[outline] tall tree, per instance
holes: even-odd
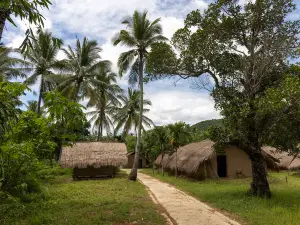
[[[118,132],[123,126],[123,134],[127,136],[131,129],[134,129],[138,135],[137,128],[139,124],[140,112],[140,91],[134,90],[130,88],[128,88],[128,95],[123,97],[121,100],[122,102],[122,106],[120,107],[116,107],[113,109],[114,113],[113,118],[114,119],[114,123],[116,123],[115,133]],[[142,115],[142,125],[141,127],[144,131],[144,127],[143,124],[149,127],[154,123],[149,118],[144,115]],[[143,102],[143,106],[151,105],[150,101],[144,98]],[[147,109],[143,107],[143,113],[149,112],[149,109]]]
[[[96,108],[97,109],[87,114],[93,117],[89,120],[95,122],[94,127],[98,125],[98,131],[97,140],[99,141],[103,134],[103,130],[106,129],[106,131],[110,133],[113,124],[109,116],[112,115],[112,109],[117,106],[117,107],[121,105],[120,98],[123,91],[116,83],[117,74],[112,73],[110,67],[104,68],[106,67],[101,67],[96,70],[95,77],[99,82],[96,86],[96,91],[95,89],[96,96],[91,96],[87,106]]]
[[[41,8],[48,8],[51,3],[49,0],[1,0],[0,5],[0,44],[3,36],[3,32],[6,20],[7,20],[15,26],[16,26],[11,16],[19,17],[22,21],[24,19],[29,21],[30,24],[41,25],[43,26],[43,21],[44,17],[42,16],[40,12]]]
[[[199,11],[194,11],[187,16],[184,28],[178,30],[173,37],[173,44],[181,56],[178,60],[171,48],[166,45],[160,46],[150,55],[149,72],[164,74],[179,74],[182,78],[193,77],[198,77],[199,87],[207,84],[207,75],[211,77],[214,84],[210,85],[216,108],[220,110],[224,120],[226,132],[221,133],[227,136],[220,139],[223,141],[236,145],[245,151],[251,160],[253,176],[249,194],[270,197],[271,195],[265,165],[265,160],[260,147],[266,143],[264,135],[275,121],[271,114],[260,114],[258,99],[265,95],[267,90],[275,86],[282,81],[288,68],[288,60],[298,55],[300,22],[287,20],[288,14],[294,10],[295,6],[291,0],[263,0],[249,1],[242,7],[237,0],[231,1],[219,0],[209,6],[202,16]],[[168,61],[167,66],[161,64],[160,60]],[[192,27],[197,28],[194,33]]]
[[[85,114],[88,116],[92,116],[91,117],[89,121],[90,123],[94,123],[94,129],[97,128],[97,141],[101,141],[100,140],[103,134],[103,130],[105,129],[106,133],[112,133],[113,126],[113,122],[111,118],[113,109],[116,106],[110,101],[101,101],[101,99],[94,105],[95,109]]]
[[[78,101],[86,97],[91,97],[96,95],[95,89],[97,85],[101,85],[101,81],[97,79],[95,74],[99,68],[104,68],[105,71],[109,70],[111,63],[105,60],[101,61],[99,53],[102,51],[95,40],[90,41],[85,37],[81,44],[80,40],[77,40],[75,49],[73,50],[69,45],[67,49],[62,49],[67,57],[67,59],[61,61],[61,68],[66,74],[65,79],[57,88],[66,96],[70,99]]]
[[[118,63],[119,69],[121,74],[131,69],[131,73],[138,73],[138,77],[140,92],[140,108],[138,129],[137,140],[137,144],[135,157],[132,170],[129,176],[129,180],[136,180],[137,176],[138,162],[139,156],[139,152],[141,141],[141,135],[143,116],[143,80],[144,66],[147,55],[147,50],[153,43],[168,40],[162,34],[162,29],[159,18],[151,22],[147,17],[147,11],[141,12],[135,11],[132,17],[127,17],[121,22],[127,26],[127,30],[121,30],[113,39],[113,44],[116,45],[120,44],[125,46],[131,48],[131,50],[122,53],[118,59]],[[132,63],[134,65],[131,67]]]
[[[27,76],[27,72],[31,72],[31,68],[27,67],[30,65],[27,62],[21,59],[10,56],[10,52],[11,53],[15,52],[15,50],[8,48],[4,47],[0,47],[0,82],[5,82],[12,78],[24,78]]]
[[[60,44],[56,40],[56,38],[53,38],[51,33],[43,30],[39,30],[35,36],[31,38],[32,40],[32,44],[29,49],[26,56],[28,61],[32,64],[33,68],[33,72],[25,81],[26,84],[31,85],[35,84],[40,81],[39,88],[37,110],[38,115],[42,114],[41,113],[41,108],[42,100],[44,97],[45,92],[52,91],[57,85],[57,75],[55,75],[53,71],[55,68],[59,68],[59,63],[56,57],[58,53]]]

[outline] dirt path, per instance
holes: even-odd
[[[166,183],[160,181],[150,176],[143,174],[139,173],[138,178],[149,190],[153,196],[161,206],[163,206],[171,218],[171,220],[176,222],[179,225],[195,225],[199,224],[204,225],[240,225],[235,221],[234,221],[205,204],[194,198],[177,189]]]

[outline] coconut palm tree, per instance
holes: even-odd
[[[16,58],[9,55],[10,54],[15,52],[17,51],[10,48],[3,47],[0,47],[0,82],[7,82],[9,79],[14,78],[24,78],[28,75],[26,74],[32,70],[28,67],[29,63],[21,59]]]
[[[87,105],[89,107],[94,107],[97,109],[93,111],[86,114],[92,116],[89,122],[95,122],[94,126],[98,126],[98,135],[97,140],[99,141],[102,136],[104,128],[108,132],[110,132],[113,125],[111,121],[110,116],[114,107],[121,106],[120,98],[122,95],[123,91],[116,83],[117,74],[111,72],[109,68],[100,67],[96,72],[95,78],[100,81],[96,86],[95,95],[90,96],[90,99]]]
[[[28,100],[26,107],[28,111],[37,112],[38,104],[38,102],[34,100],[30,100],[29,102]]]
[[[115,107],[114,109],[114,113],[113,118],[116,125],[115,132],[118,132],[123,126],[123,134],[127,136],[131,129],[134,129],[137,134],[137,128],[139,124],[140,112],[140,98],[141,92],[137,90],[133,90],[130,88],[128,88],[128,95],[123,97],[122,100],[122,106],[120,107]],[[153,124],[152,120],[147,117],[144,115],[142,115],[142,124],[141,129],[144,130],[144,125],[151,127]],[[151,102],[149,100],[145,99],[144,101],[143,99],[143,106],[147,105],[151,106]],[[147,109],[143,107],[143,113],[149,112],[149,109]]]
[[[78,101],[86,97],[91,97],[96,95],[95,91],[97,86],[102,82],[96,79],[95,74],[100,67],[105,68],[105,70],[109,70],[111,65],[110,61],[101,61],[99,53],[101,52],[101,48],[100,48],[95,40],[90,41],[85,37],[81,43],[78,39],[76,43],[76,48],[73,50],[69,45],[67,49],[62,49],[67,57],[67,59],[61,61],[62,66],[62,70],[66,73],[65,80],[57,87],[64,95],[70,99]]]
[[[54,38],[50,32],[39,30],[35,36],[31,38],[31,45],[28,50],[26,56],[27,60],[32,64],[33,68],[33,72],[24,82],[29,85],[33,85],[39,82],[39,88],[37,108],[37,112],[40,116],[41,112],[41,104],[43,99],[46,92],[54,90],[56,88],[58,81],[58,77],[53,71],[59,66],[59,62],[56,58],[62,41],[56,38]]]
[[[88,116],[92,116],[91,117],[89,120],[90,123],[94,123],[93,129],[97,128],[98,129],[97,136],[97,141],[99,141],[103,134],[103,130],[105,129],[107,133],[112,133],[113,129],[113,122],[111,118],[113,109],[114,109],[115,105],[110,101],[104,103],[100,101],[94,106],[96,109],[85,114]]]
[[[130,180],[136,180],[137,176],[137,172],[139,155],[138,153],[140,148],[141,139],[141,135],[143,116],[143,78],[144,66],[147,54],[147,48],[149,48],[151,44],[158,42],[168,40],[162,34],[162,29],[159,18],[151,22],[147,17],[147,11],[141,12],[135,11],[132,17],[127,17],[121,22],[127,26],[127,30],[121,30],[113,39],[113,44],[116,45],[120,44],[125,46],[131,48],[129,51],[121,53],[118,60],[118,66],[121,74],[131,69],[131,74],[136,74],[138,71],[138,77],[140,92],[140,116],[138,125],[137,144],[136,152],[133,167],[129,177]]]

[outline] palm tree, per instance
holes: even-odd
[[[99,141],[103,133],[103,129],[106,129],[107,133],[111,131],[111,127],[113,127],[113,124],[110,118],[113,109],[121,105],[120,98],[123,92],[123,90],[116,84],[116,80],[117,74],[110,72],[110,68],[100,67],[97,71],[95,77],[99,82],[96,86],[96,92],[95,90],[96,95],[92,95],[87,105],[89,107],[94,107],[97,109],[93,111],[86,114],[92,116],[89,122],[95,122],[94,126],[98,126],[98,133],[97,140]]]
[[[32,43],[26,55],[26,57],[32,65],[34,69],[32,75],[29,76],[25,81],[26,84],[31,85],[35,84],[39,81],[40,82],[39,87],[38,99],[37,108],[37,112],[40,116],[41,112],[41,105],[43,97],[46,92],[54,90],[56,87],[58,82],[57,80],[58,76],[54,74],[53,70],[59,66],[59,62],[56,58],[62,41],[56,38],[54,38],[50,32],[39,30],[36,36],[32,37],[31,43]]]
[[[0,47],[0,82],[6,82],[10,79],[12,78],[16,78],[21,77],[19,78],[24,78],[27,76],[27,72],[29,72],[32,70],[28,67],[29,63],[25,61],[8,55],[17,51],[10,48],[2,47]]]
[[[103,134],[103,129],[105,129],[107,133],[113,133],[111,132],[113,129],[113,121],[111,120],[112,112],[112,111],[115,106],[111,101],[107,102],[106,102],[105,106],[100,100],[99,103],[95,105],[95,107],[96,109],[85,114],[88,116],[92,116],[91,117],[89,121],[90,123],[94,123],[93,129],[95,129],[97,127],[98,130],[97,135],[97,141],[99,141]]]
[[[139,103],[141,92],[137,90],[133,90],[130,88],[128,88],[128,95],[123,97],[122,100],[123,105],[120,107],[115,107],[114,110],[114,114],[113,118],[116,125],[115,132],[118,132],[123,126],[123,135],[128,135],[131,129],[134,129],[137,134],[137,128],[139,124],[140,112],[140,101]],[[142,125],[141,127],[144,131],[144,125],[151,127],[153,124],[152,120],[147,117],[144,115],[142,115]],[[151,106],[151,102],[149,100],[145,99],[144,101],[143,99],[143,106],[149,105],[150,106]],[[143,112],[149,112],[149,109],[146,109],[143,107]]]
[[[101,49],[95,40],[90,41],[85,37],[81,44],[78,39],[76,43],[76,48],[73,50],[69,45],[67,49],[62,49],[67,57],[67,59],[61,61],[62,69],[69,74],[65,76],[65,80],[57,87],[64,95],[70,99],[78,101],[86,97],[91,97],[96,95],[95,91],[95,87],[99,84],[101,84],[101,81],[97,80],[95,76],[96,71],[101,67],[109,71],[111,64],[109,61],[100,61],[100,55]]]
[[[155,126],[155,128],[153,130],[154,136],[155,134],[156,143],[160,144],[159,145],[159,149],[162,156],[160,165],[162,170],[162,174],[164,177],[164,169],[163,164],[162,164],[165,153],[165,152],[168,148],[169,140],[169,133],[167,127],[163,126]]]
[[[159,18],[151,22],[147,17],[147,11],[141,12],[135,11],[132,17],[127,17],[121,22],[127,26],[127,30],[121,30],[113,39],[113,44],[116,45],[120,44],[132,48],[129,51],[121,53],[118,60],[118,66],[121,74],[129,70],[131,65],[132,65],[130,74],[136,74],[138,71],[138,76],[140,91],[140,109],[138,126],[137,143],[136,151],[133,167],[129,176],[129,180],[136,180],[137,176],[137,172],[139,156],[138,152],[139,152],[141,141],[141,135],[143,116],[143,76],[145,60],[147,55],[147,49],[153,43],[168,40],[162,34],[162,28],[160,24],[159,25],[160,20]]]
[[[29,100],[26,106],[26,107],[28,111],[37,112],[38,104],[38,102],[34,100],[30,100],[30,102]]]
[[[177,149],[181,146],[185,145],[186,144],[186,140],[190,135],[189,131],[187,129],[187,124],[186,124],[183,122],[176,122],[178,123],[168,125],[168,126],[170,133],[170,143],[172,146],[174,152],[175,150],[175,163],[176,161],[175,168],[175,176],[177,179],[177,171],[178,173],[177,166]]]

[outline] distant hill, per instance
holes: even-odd
[[[201,131],[205,131],[211,126],[222,126],[222,119],[215,119],[211,120],[208,120],[202,121],[191,126],[194,127],[199,128],[197,129]]]

